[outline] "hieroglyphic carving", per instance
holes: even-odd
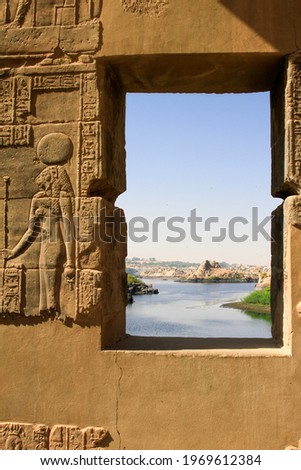
[[[13,80],[9,79],[1,79],[0,82],[0,122],[5,123],[12,123],[14,118],[13,97]]]
[[[0,126],[0,146],[3,147],[12,146],[13,144],[14,139],[13,138],[13,126]]]
[[[0,450],[45,450],[49,448],[49,428],[41,423],[37,425],[24,423],[0,423]]]
[[[100,271],[88,269],[82,269],[79,274],[78,285],[78,303],[79,313],[85,316],[89,316],[89,314],[93,308],[99,304],[101,300],[102,288],[101,284],[102,274]]]
[[[99,178],[99,163],[100,153],[99,149],[100,145],[100,128],[98,122],[81,122],[79,130],[80,134],[79,163],[79,167],[78,171],[79,177],[79,186],[80,196],[84,197],[88,195],[89,184],[94,179]]]
[[[99,216],[99,200],[96,198],[81,198],[79,202],[78,224],[78,228],[77,239],[81,244],[90,242],[94,241],[96,236],[95,229],[95,225],[97,224]]]
[[[15,79],[15,114],[16,118],[22,117],[25,115],[30,113],[31,107],[31,78],[22,76]]]
[[[81,429],[77,427],[71,426],[56,425],[52,429],[50,434],[49,445],[50,450],[79,450],[83,449],[84,441],[83,433]]]
[[[93,449],[99,449],[103,448],[102,446],[103,442],[106,438],[108,435],[108,431],[104,428],[97,428],[89,427],[83,430],[84,438],[84,449],[88,450]]]
[[[3,314],[23,314],[22,308],[23,280],[23,265],[18,267],[14,267],[4,268],[3,272],[2,281],[2,302],[1,309]]]
[[[8,125],[4,126],[0,126],[0,147],[17,146],[29,146],[31,140],[32,126],[27,124],[20,125],[12,126]]]
[[[95,121],[98,115],[98,105],[99,107],[98,99],[97,80],[96,73],[85,73],[87,74],[82,74],[81,79],[81,97],[82,101],[81,106],[81,119],[84,121]]]
[[[169,0],[121,0],[122,6],[125,12],[133,13],[139,16],[147,15],[150,16],[160,16],[165,10],[169,4]]]
[[[53,90],[74,89],[79,89],[80,85],[80,79],[79,75],[59,74],[61,75],[53,74],[47,75],[39,75],[33,77],[33,84],[32,86],[33,90]]]
[[[301,185],[301,61],[299,55],[289,67],[289,74],[286,92],[286,120],[287,142],[287,175],[288,181],[295,183],[299,189]]]
[[[0,122],[7,123],[13,123],[15,119],[21,117],[25,114],[30,113],[31,89],[31,81],[30,77],[17,77],[13,79],[6,79],[0,80]]]
[[[31,102],[31,81],[29,77],[20,77],[12,79],[6,79],[0,80],[0,122],[4,124],[0,126],[0,146],[30,146],[31,126],[27,124],[17,125],[13,125],[14,122],[30,112]]]
[[[45,424],[9,423],[0,423],[0,450],[80,450],[99,449],[104,448],[104,443],[109,436],[108,430],[101,427],[89,427],[82,429],[76,426],[62,425],[56,425],[50,430]]]

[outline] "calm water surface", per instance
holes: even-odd
[[[271,338],[271,324],[269,316],[256,314],[235,309],[221,307],[222,303],[238,301],[250,293],[254,288],[255,284],[209,284],[181,283],[158,279],[148,279],[144,281],[148,284],[152,283],[154,288],[159,288],[159,295],[143,295],[134,297],[135,302],[127,307],[127,333],[132,335],[143,336],[219,337],[248,338]]]

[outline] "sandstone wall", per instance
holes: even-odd
[[[1,361],[0,447],[12,449],[66,448],[155,449],[282,449],[289,445],[296,446],[301,435],[300,321],[301,281],[300,185],[301,59],[297,51],[301,42],[301,6],[297,0],[205,0],[107,0],[77,1],[64,6],[60,0],[46,1],[42,10],[35,0],[12,1],[0,3],[0,213],[1,225],[0,244],[3,254],[1,269],[0,357]],[[275,214],[273,230],[272,284],[273,340],[125,338],[125,282],[126,230],[123,211],[115,206],[116,198],[126,189],[124,138],[125,112],[125,93],[129,91],[226,92],[272,90],[272,116],[273,194],[286,200]]]

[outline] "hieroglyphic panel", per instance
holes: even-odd
[[[297,185],[300,189],[301,181],[301,65],[300,58],[297,58],[288,68],[288,77],[286,89],[285,116],[285,123],[287,143],[285,159],[286,161],[286,177],[288,181]]]
[[[77,239],[80,244],[85,243],[93,242],[96,236],[95,231],[95,226],[98,220],[99,211],[98,206],[98,198],[81,198],[79,202],[78,227],[78,234]]]
[[[17,119],[25,115],[30,113],[31,107],[31,78],[23,76],[15,78],[15,116]]]
[[[33,87],[32,85],[33,90],[49,90],[70,89],[79,89],[80,85],[80,79],[79,75],[75,75],[63,74],[59,75],[53,74],[48,75],[41,75],[33,77]]]
[[[42,424],[33,425],[35,424],[4,423],[0,423],[0,450],[47,450],[49,447],[49,428]]]
[[[14,118],[13,97],[13,79],[1,79],[0,82],[0,122],[5,123],[12,123]]]
[[[0,126],[0,147],[5,147],[12,146],[13,144],[13,127],[8,125],[6,126]]]
[[[17,146],[29,146],[30,144],[32,130],[32,126],[27,124],[22,125],[10,126],[11,125],[0,126],[0,147]]]
[[[108,433],[107,429],[103,428],[93,427],[88,427],[83,430],[84,438],[84,449],[87,450],[95,449],[99,449],[103,448],[103,443],[106,438],[107,438],[108,434]]]
[[[98,122],[81,122],[79,130],[80,134],[79,157],[79,167],[78,171],[79,189],[79,195],[83,197],[87,196],[89,187],[91,181],[99,177],[99,162],[100,154],[99,156],[100,140],[100,126]]]
[[[2,313],[7,314],[23,314],[22,308],[23,278],[23,266],[16,267],[12,267],[6,268],[2,271],[2,290],[1,307]]]
[[[84,438],[82,430],[80,428],[73,426],[56,425],[51,429],[49,442],[49,446],[50,450],[80,450],[84,448]]]
[[[100,271],[89,269],[83,269],[79,272],[78,281],[78,306],[80,315],[88,316],[93,311],[93,307],[97,306],[101,300],[102,288],[101,284],[102,274]]]
[[[98,117],[99,107],[99,102],[97,86],[97,80],[96,73],[87,73],[81,75],[81,97],[82,101],[81,106],[81,119],[84,121],[94,121]]]
[[[105,441],[109,440],[110,436],[108,430],[102,427],[89,427],[82,429],[76,426],[64,425],[55,425],[50,431],[49,427],[43,424],[37,424],[2,422],[0,425],[0,450],[79,450],[100,449],[105,447]]]

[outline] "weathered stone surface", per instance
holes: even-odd
[[[74,426],[56,425],[50,430],[47,426],[39,424],[29,424],[8,422],[6,423],[0,423],[0,450],[79,450],[102,449],[107,445],[110,440],[110,436],[107,429],[98,427],[88,427],[84,429]]]
[[[1,172],[3,176],[1,191],[2,201],[0,213],[5,226],[3,233],[4,263],[2,278],[5,285],[11,284],[11,292],[5,286],[1,308],[7,322],[7,316],[18,314],[24,317],[39,316],[45,320],[56,318],[90,324],[102,322],[102,305],[105,301],[104,297],[118,296],[114,289],[119,289],[110,270],[116,261],[119,266],[116,276],[124,269],[125,250],[116,250],[116,246],[125,246],[126,237],[121,241],[116,237],[120,226],[115,220],[113,199],[123,190],[124,168],[120,163],[124,155],[124,145],[118,150],[124,122],[123,103],[119,104],[119,96],[110,96],[105,102],[105,110],[110,110],[111,122],[105,117],[100,120],[100,104],[99,81],[94,63],[68,62],[66,54],[59,59],[49,57],[46,65],[5,69],[0,79],[0,152],[3,156]],[[106,150],[108,138],[104,134],[105,128],[110,129],[110,151]],[[113,118],[116,106],[121,110],[122,120]],[[115,288],[101,280],[109,276]],[[16,178],[16,170],[20,170],[21,178]],[[119,309],[124,309],[125,302]]]
[[[285,196],[288,194],[300,194],[301,182],[301,54],[294,54],[287,59],[285,71],[280,74],[275,87],[272,93],[272,134],[273,168],[272,191],[275,196]]]
[[[100,449],[105,447],[135,449],[165,448],[282,449],[289,443],[297,443],[300,431],[300,370],[301,338],[300,311],[301,293],[300,148],[300,55],[295,54],[285,60],[285,56],[299,50],[301,42],[301,4],[295,0],[188,0],[100,0],[65,2],[61,0],[7,0],[0,4],[0,244],[3,257],[0,273],[0,345],[2,398],[0,402],[0,449]],[[287,199],[275,213],[272,250],[272,290],[273,340],[158,338],[123,338],[125,334],[126,277],[124,270],[126,227],[123,211],[115,207],[116,198],[125,190],[125,92],[251,92],[272,90],[273,94],[273,194]],[[105,422],[113,436],[104,428],[86,426]]]
[[[169,5],[169,0],[121,0],[121,3],[124,10],[126,12],[132,13],[141,16],[147,15],[148,16],[159,16],[166,10]]]
[[[39,424],[35,425],[34,424],[4,423],[0,423],[0,450],[44,450],[48,449],[49,443],[49,429],[47,426]]]

